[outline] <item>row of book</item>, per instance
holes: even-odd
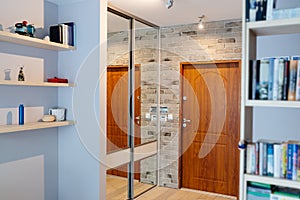
[[[281,143],[279,142],[267,140],[260,140],[255,143],[248,143],[246,150],[246,173],[264,176],[268,176],[272,177],[292,180],[296,181],[300,181],[300,141],[290,141]]]
[[[75,33],[75,23],[73,22],[68,22],[66,23],[62,23],[50,26],[49,30],[50,34],[50,41],[53,42],[60,43],[66,45],[75,46],[75,38],[76,40]]]
[[[276,0],[246,0],[246,22],[251,22],[255,21],[268,20],[272,19],[273,8],[274,9],[276,5]]]
[[[267,184],[260,183],[254,182],[249,182],[247,186],[247,200],[295,200],[300,198],[300,192],[298,189],[294,189],[283,187],[275,186]]]
[[[299,56],[292,56],[290,61],[289,57],[280,57],[264,58],[260,60],[250,60],[249,65],[249,99],[270,100],[287,100],[291,101],[300,100],[300,62],[298,61],[300,58]]]

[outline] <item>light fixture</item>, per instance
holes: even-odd
[[[204,21],[205,15],[203,15],[199,17],[199,21],[198,26],[199,29],[204,29]]]
[[[166,8],[170,9],[173,5],[174,4],[174,0],[167,0],[166,4]]]

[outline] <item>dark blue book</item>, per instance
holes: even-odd
[[[289,143],[287,149],[287,179],[288,179],[292,180],[293,166],[293,146],[294,144]]]

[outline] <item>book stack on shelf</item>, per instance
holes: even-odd
[[[256,175],[273,177],[278,178],[287,179],[295,181],[300,181],[300,141],[295,141],[281,142],[266,140],[259,140],[255,143],[249,143],[247,144],[245,164],[247,174],[252,174]]]
[[[50,34],[50,41],[53,42],[64,44],[64,45],[75,46],[76,41],[74,40],[76,39],[75,34],[75,26],[74,22],[69,22],[67,23],[63,23],[55,25],[50,26],[49,30]]]
[[[289,57],[280,57],[264,58],[260,60],[250,60],[249,65],[249,99],[255,100],[281,100],[296,101],[300,100],[300,67],[299,56],[292,56],[290,60]]]
[[[300,198],[300,190],[283,187],[276,186],[268,184],[259,183],[255,182],[249,182],[247,186],[247,200],[295,200]]]
[[[268,20],[272,18],[272,14],[273,10],[275,7],[275,1],[273,0],[246,0],[246,22],[255,21]]]

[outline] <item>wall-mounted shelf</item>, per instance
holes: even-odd
[[[59,51],[75,50],[76,48],[72,46],[65,45],[58,43],[47,41],[41,39],[29,37],[30,36],[25,36],[13,33],[2,31],[0,31],[0,41],[5,42],[7,42],[22,45],[39,48],[44,49]]]
[[[73,83],[58,83],[42,82],[28,82],[24,81],[26,82],[18,81],[0,81],[0,85],[13,86],[29,86],[46,87],[73,87],[76,85]]]
[[[300,25],[299,23],[300,19],[298,18],[294,18],[290,19],[272,20],[265,21],[247,22],[246,25],[247,29],[252,31],[257,36],[273,35],[286,34],[291,34],[300,33]]]
[[[24,131],[40,129],[51,128],[65,126],[73,125],[76,123],[73,121],[62,121],[60,122],[37,122],[27,123],[23,125],[0,125],[0,134],[8,133],[13,132]]]

